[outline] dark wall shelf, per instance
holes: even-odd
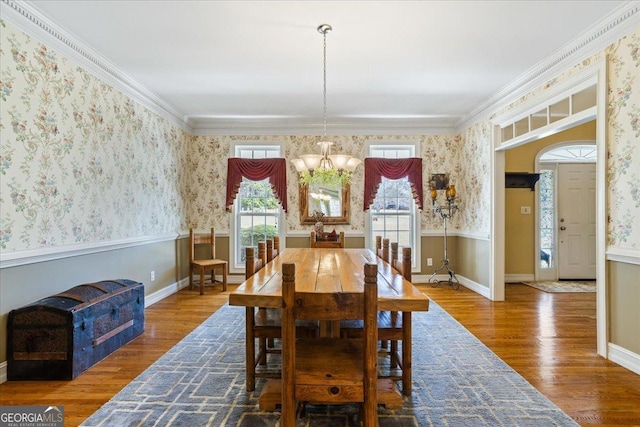
[[[539,180],[540,174],[538,173],[514,172],[505,172],[505,188],[530,188],[531,191],[534,191],[536,182]]]

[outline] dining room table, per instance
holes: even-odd
[[[342,292],[364,292],[364,265],[371,263],[377,264],[378,306],[379,311],[401,312],[403,333],[402,348],[402,393],[407,396],[411,395],[412,379],[411,375],[412,345],[411,313],[415,311],[429,311],[429,298],[389,264],[368,248],[286,248],[276,257],[229,294],[229,305],[249,307],[282,308],[282,266],[286,263],[294,263],[296,267],[295,287],[296,291],[329,293]],[[246,346],[255,345],[254,339],[247,339]],[[247,390],[252,391],[255,385],[251,384]],[[328,331],[320,333],[332,333],[329,326]]]

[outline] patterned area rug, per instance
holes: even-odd
[[[393,410],[379,409],[379,426],[578,426],[575,422],[541,394],[436,304],[432,300],[429,312],[413,313],[414,357],[413,393],[410,398],[405,397],[402,409]],[[81,425],[92,426],[279,426],[279,412],[261,412],[258,407],[258,397],[265,380],[258,379],[255,393],[245,391],[244,358],[244,308],[225,305],[128,385]],[[356,407],[325,407],[317,406],[306,412],[305,417],[298,419],[297,426],[357,426]]]
[[[537,281],[535,282],[522,282],[523,284],[546,292],[555,293],[589,292],[596,292],[596,281]]]

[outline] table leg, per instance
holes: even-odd
[[[402,342],[402,368],[403,394],[406,396],[411,396],[412,380],[412,376],[411,372],[412,366],[412,330],[411,311],[402,312],[403,341]]]
[[[246,307],[246,379],[246,387],[247,391],[255,391],[255,340],[253,331],[254,319],[255,316],[254,307]]]

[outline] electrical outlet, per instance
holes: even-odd
[[[521,206],[521,214],[531,214],[531,207],[529,206]]]
[[[152,282],[155,281],[155,271],[151,271],[150,274],[150,279]]]
[[[427,266],[432,266],[433,264],[433,259],[431,258],[427,258]]]

